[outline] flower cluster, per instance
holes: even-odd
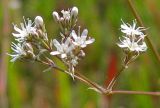
[[[84,48],[89,44],[93,43],[96,40],[94,39],[89,37],[87,40],[88,30],[86,29],[84,29],[81,35],[77,35],[75,31],[73,29],[72,31],[68,37],[64,38],[62,38],[61,42],[59,42],[55,39],[53,40],[53,44],[56,48],[58,50],[54,51],[53,51],[49,54],[54,55],[56,55],[60,57],[63,61],[64,63],[68,65],[69,69],[69,71],[74,72],[74,67],[78,64],[78,60],[81,60],[79,59],[85,56],[84,50],[83,52],[83,48]],[[78,34],[80,34],[80,30],[79,28]]]
[[[63,10],[61,12],[62,16],[60,16],[55,10],[52,14],[54,19],[59,25],[62,31],[65,35],[69,35],[70,32],[74,27],[76,25],[78,13],[78,8],[76,7],[71,8],[73,9]]]
[[[20,44],[19,42],[18,44],[12,43],[11,47],[12,45],[11,49],[15,52],[12,54],[8,54],[13,57],[11,60],[11,62],[13,62],[17,60],[18,59],[20,59],[27,58],[25,59],[30,58],[34,58],[35,56],[33,52],[33,50],[30,44],[28,43]]]
[[[145,36],[147,36],[142,32],[146,29],[143,27],[137,27],[136,29],[136,22],[134,19],[132,27],[130,24],[126,23],[125,24],[122,20],[121,31],[124,35],[123,37],[122,35],[122,39],[120,38],[119,37],[120,42],[116,44],[121,48],[122,48],[127,56],[127,59],[125,59],[125,64],[127,64],[131,61],[132,61],[141,53],[145,52],[147,50],[147,46],[145,42],[144,41]]]
[[[12,34],[16,39],[14,40],[17,40],[19,42],[23,42],[30,38],[30,36],[36,34],[36,30],[34,26],[33,28],[33,24],[31,20],[27,19],[28,22],[27,23],[25,19],[24,18],[24,23],[20,23],[21,27],[21,29],[16,26],[18,25],[14,25],[14,30],[18,33],[12,33]]]
[[[16,26],[18,25],[13,25],[14,27],[14,31],[15,29],[16,33],[12,33],[13,37],[14,35],[15,40],[17,43],[17,44],[13,42],[12,43],[11,48],[13,51],[13,53],[12,54],[8,54],[12,57],[11,62],[13,62],[17,60],[17,59],[21,59],[34,60],[36,59],[36,56],[33,49],[33,45],[32,45],[34,41],[38,41],[38,37],[40,36],[38,31],[42,29],[38,28],[39,27],[43,25],[43,21],[42,17],[38,16],[35,19],[35,23],[32,23],[32,22],[28,17],[27,21],[27,23],[25,19],[24,18],[24,23],[20,23],[21,29]],[[38,45],[37,47],[40,45],[36,44]]]
[[[96,40],[94,39],[89,37],[87,40],[88,30],[86,29],[84,29],[81,34],[80,27],[79,25],[78,34],[73,28],[75,27],[77,19],[78,12],[78,8],[76,7],[71,8],[73,9],[68,9],[68,11],[62,10],[61,12],[63,16],[61,18],[58,13],[54,11],[52,15],[56,22],[58,22],[59,26],[62,28],[61,31],[60,35],[62,36],[61,42],[59,42],[55,39],[52,41],[54,46],[55,46],[57,50],[50,53],[51,55],[55,55],[57,56],[67,65],[72,76],[74,75],[74,67],[78,64],[78,60],[85,56],[83,49],[84,48],[89,44],[93,43]]]
[[[13,62],[19,59],[37,61],[43,62],[54,63],[52,59],[52,57],[56,57],[62,61],[68,68],[69,73],[71,74],[74,79],[74,70],[78,63],[81,58],[85,56],[85,54],[83,50],[83,48],[87,47],[87,45],[92,43],[96,40],[90,37],[87,38],[88,33],[88,29],[84,29],[81,34],[80,27],[79,25],[78,33],[73,29],[76,25],[78,13],[78,8],[76,7],[71,8],[73,9],[68,9],[68,11],[63,10],[61,11],[62,15],[61,18],[58,13],[54,11],[52,15],[53,15],[54,20],[57,22],[61,29],[60,36],[62,37],[60,41],[59,41],[55,39],[50,39],[49,41],[45,27],[45,25],[41,16],[36,16],[36,17],[33,23],[31,20],[27,19],[27,23],[25,19],[24,18],[24,23],[20,23],[21,28],[18,28],[17,25],[13,25],[16,32],[17,33],[11,33],[14,37],[17,44],[13,43],[12,42],[11,49],[13,50],[13,54],[8,54],[12,57],[11,62]],[[47,52],[48,52],[51,56],[47,56]]]

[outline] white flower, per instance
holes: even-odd
[[[27,24],[24,18],[24,24],[22,23],[20,23],[21,27],[21,29],[16,26],[18,25],[14,25],[14,30],[18,33],[12,33],[12,34],[16,39],[15,40],[19,41],[17,42],[21,42],[25,41],[28,36],[32,34],[36,34],[36,29],[33,27],[32,26],[33,24],[31,20],[27,19],[28,21],[28,22]]]
[[[24,48],[20,43],[16,44],[12,42],[11,49],[14,51],[13,54],[7,54],[10,55],[12,57],[11,62],[13,62],[17,60],[18,59],[22,58],[22,57],[27,55],[26,50],[25,52]]]
[[[136,28],[136,23],[137,23],[134,19],[133,21],[133,25],[132,26],[130,25],[131,24],[125,23],[122,21],[123,24],[121,24],[121,32],[125,33],[127,35],[136,35],[144,37],[145,36],[142,31],[146,30],[145,29],[144,27],[140,27]]]
[[[141,39],[136,41],[134,39],[130,39],[130,38],[124,36],[123,38],[125,39],[123,40],[120,39],[120,43],[116,44],[123,49],[124,49],[131,52],[139,52],[137,53],[141,52],[145,52],[147,50],[147,46],[145,42]]]
[[[71,75],[73,79],[74,81],[74,74],[76,65],[78,65],[78,62],[79,58],[73,54],[71,52],[70,56],[70,60],[71,59],[68,63],[70,75]]]
[[[60,12],[63,14],[63,18],[67,20],[70,20],[71,16],[70,10],[67,11],[63,10]]]
[[[74,48],[74,46],[75,45],[71,44],[71,40],[70,37],[68,37],[65,42],[61,44],[55,39],[53,41],[54,46],[57,48],[57,51],[53,51],[49,54],[54,55],[60,55],[61,58],[66,58],[67,56],[67,54],[71,53]]]
[[[74,30],[73,29],[70,35],[72,36],[74,40],[73,39],[73,44],[82,48],[86,47],[87,45],[92,43],[96,40],[94,38],[90,38],[90,36],[88,40],[86,40],[87,38],[88,32],[87,28],[86,30],[85,28],[80,36],[80,30],[79,28],[78,34],[78,36]]]
[[[78,57],[76,57],[72,59],[71,62],[72,65],[75,66],[78,64]]]
[[[116,44],[123,49],[128,51],[131,52],[138,52],[138,54],[141,52],[145,52],[147,50],[147,46],[145,42],[144,43],[144,39],[146,35],[144,35],[142,31],[146,30],[143,28],[145,27],[140,27],[136,28],[136,21],[133,20],[133,26],[129,25],[131,24],[126,23],[126,25],[122,20],[123,24],[121,26],[121,30],[124,34],[125,32],[125,36],[123,36],[123,40],[122,41],[119,37],[120,43]]]

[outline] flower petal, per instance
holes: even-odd
[[[85,41],[86,44],[90,44],[94,42],[96,40],[93,38],[91,39],[87,39],[89,40]]]
[[[52,55],[59,55],[61,53],[57,51],[53,51],[49,53]]]
[[[62,51],[63,50],[60,43],[55,39],[53,41],[54,46],[56,47],[58,51]]]
[[[71,44],[71,40],[70,37],[68,37],[65,42],[65,45],[68,46],[69,44],[70,42]]]
[[[77,35],[75,31],[73,30],[72,29],[71,35],[75,41],[76,39],[77,41]]]
[[[117,43],[118,46],[122,48],[126,48],[127,46],[124,44]]]
[[[20,30],[15,24],[14,26],[14,30],[20,33],[22,32],[21,28]]]
[[[65,54],[61,54],[61,58],[66,58],[68,56]]]
[[[88,30],[86,29],[84,29],[81,35],[81,36],[85,41],[86,39],[88,34]]]
[[[19,38],[17,37],[22,37],[22,35],[20,34],[12,33],[13,36]]]

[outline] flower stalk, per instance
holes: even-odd
[[[147,47],[144,41],[144,39],[146,36],[142,31],[146,30],[145,29],[144,27],[137,27],[136,29],[136,21],[133,21],[133,25],[127,24],[129,23],[124,23],[122,19],[121,30],[121,31],[123,34],[124,35],[122,39],[120,38],[122,37],[119,38],[120,42],[116,44],[123,50],[123,51],[125,55],[125,57],[122,63],[123,63],[122,68],[118,72],[113,78],[109,84],[107,88],[108,90],[112,90],[118,78],[123,71],[127,68],[130,63],[134,62],[137,57],[142,53],[144,53],[147,49]]]

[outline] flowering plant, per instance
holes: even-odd
[[[118,92],[113,90],[114,85],[117,80],[118,77],[122,71],[127,68],[130,63],[134,61],[139,55],[147,51],[147,46],[144,40],[146,36],[145,33],[143,33],[146,29],[143,27],[137,27],[136,29],[136,20],[133,21],[133,25],[131,25],[122,21],[121,27],[120,29],[123,34],[123,36],[119,38],[119,42],[117,44],[123,51],[125,55],[122,68],[114,77],[109,84],[107,88],[105,88],[90,80],[81,74],[77,72],[76,71],[75,69],[81,59],[85,57],[86,53],[85,55],[84,48],[88,47],[87,46],[87,45],[92,44],[95,40],[94,38],[88,37],[88,31],[87,29],[83,29],[81,33],[81,28],[82,27],[78,26],[78,31],[74,30],[77,26],[78,9],[77,7],[73,7],[73,8],[66,10],[61,10],[61,16],[58,12],[54,11],[52,14],[55,21],[59,26],[61,31],[60,31],[59,35],[61,36],[61,40],[53,39],[49,39],[48,36],[43,19],[41,16],[36,16],[34,22],[33,22],[29,19],[25,20],[25,17],[24,19],[24,23],[20,23],[21,28],[18,28],[18,26],[14,24],[14,29],[17,33],[12,33],[15,39],[15,42],[12,42],[11,48],[14,52],[11,54],[7,54],[12,57],[11,62],[15,62],[17,60],[24,60],[38,62],[49,66],[50,67],[46,70],[53,68],[65,73],[70,74],[73,79],[75,78],[89,85],[91,90],[92,89],[96,91],[96,92],[109,95],[109,94],[120,93],[131,93],[129,92],[120,91]],[[63,69],[56,64],[52,58],[52,57],[56,57],[57,58],[62,62],[63,62],[67,69]],[[146,94],[153,94],[151,93],[143,93]]]

